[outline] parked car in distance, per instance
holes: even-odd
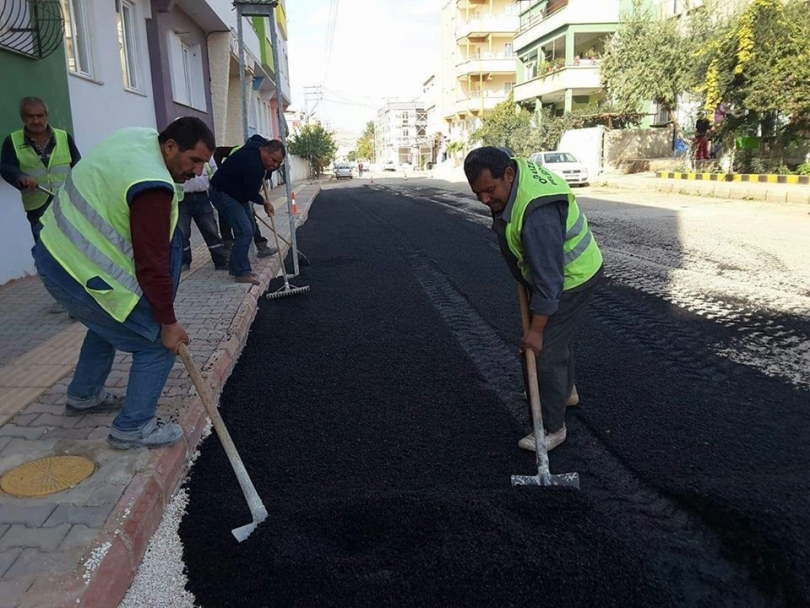
[[[388,160],[390,161],[386,161],[383,165],[383,171],[396,171],[396,165],[394,161],[392,160]]]
[[[346,178],[349,179],[353,179],[353,171],[351,165],[347,164],[338,164],[335,168],[334,174],[336,179]]]
[[[573,154],[567,152],[547,151],[533,153],[528,160],[545,167],[564,178],[570,185],[587,185],[588,181],[588,170],[586,166],[578,161]]]

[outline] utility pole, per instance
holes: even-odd
[[[307,147],[308,145],[307,159],[310,165],[310,178],[314,178],[313,171],[312,155],[310,149],[311,133],[309,129],[309,122],[310,116],[314,116],[315,109],[322,100],[323,95],[322,90],[322,86],[318,85],[313,85],[304,87],[305,122],[307,134]],[[309,110],[309,102],[314,102],[311,113]]]

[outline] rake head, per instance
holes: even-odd
[[[259,506],[252,514],[254,520],[250,523],[232,530],[232,534],[236,539],[240,543],[247,539],[250,534],[255,530],[257,526],[267,518],[268,514],[263,505]]]
[[[511,480],[513,486],[548,486],[571,487],[580,489],[579,475],[575,472],[571,473],[551,475],[547,471],[544,475],[540,474],[532,476],[528,475],[512,475]]]
[[[285,285],[284,287],[274,292],[269,292],[264,296],[269,300],[281,298],[300,294],[308,292],[310,288],[309,286],[299,287],[294,287],[289,285]]]

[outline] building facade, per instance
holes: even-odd
[[[213,128],[218,145],[236,145],[244,142],[237,37],[237,18],[231,0],[60,0],[43,5],[55,7],[51,14],[32,10],[29,0],[5,0],[0,15],[0,80],[5,84],[0,93],[0,138],[22,127],[17,107],[22,96],[40,96],[49,104],[51,125],[70,131],[83,155],[119,128],[141,126],[161,129],[176,118],[193,114]],[[272,49],[268,17],[243,18],[247,76],[245,90],[248,100],[248,135],[279,136],[276,91],[284,110],[291,104],[287,47],[287,26],[284,0],[274,11],[279,49]],[[35,272],[30,252],[32,241],[18,191],[0,180],[0,284]],[[42,56],[42,40],[34,32],[57,32],[48,56]],[[33,30],[26,39],[17,32],[21,29]]]
[[[381,164],[392,161],[398,166],[407,165],[416,168],[421,168],[432,161],[432,138],[428,132],[427,111],[424,102],[389,102],[379,110],[375,124],[375,162]]]
[[[444,122],[443,131],[450,139],[466,141],[471,133],[481,125],[481,120],[493,110],[497,104],[507,99],[516,81],[516,62],[514,39],[519,23],[519,4],[512,0],[447,0],[441,8],[441,61],[437,75],[437,110]]]
[[[631,6],[631,0],[605,0],[595,3],[588,0],[521,0],[520,27],[514,41],[518,57],[515,100],[525,106],[534,109],[541,107],[552,108],[557,115],[603,101],[604,97],[600,73],[601,56],[609,39],[617,29],[622,11]]]

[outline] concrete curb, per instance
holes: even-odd
[[[41,579],[20,599],[19,608],[73,607],[100,608],[113,608],[119,605],[130,586],[150,540],[161,520],[165,509],[185,476],[190,459],[198,446],[207,421],[207,414],[198,396],[181,413],[178,421],[184,429],[184,440],[174,446],[154,452],[147,466],[135,475],[110,515],[98,536],[81,558],[77,567],[59,578]],[[249,289],[217,349],[200,369],[213,395],[217,400],[234,367],[244,346],[258,307],[258,301],[278,271],[278,260],[275,256],[271,262],[259,275],[261,285]],[[309,208],[320,191],[320,184],[309,199],[299,206],[298,222],[303,223],[308,216]],[[60,599],[54,604],[56,588]],[[282,255],[286,254],[286,247],[282,242]]]
[[[709,181],[720,182],[765,183],[770,184],[793,185],[810,185],[810,176],[802,175],[764,174],[737,174],[715,173],[689,172],[656,172],[656,178],[664,179],[677,180]]]
[[[756,188],[746,188],[744,182],[735,182],[713,181],[706,182],[698,180],[676,180],[652,178],[634,183],[630,183],[624,180],[607,178],[599,183],[603,186],[626,190],[638,190],[714,198],[758,201],[778,203],[810,204],[810,192],[800,186],[795,191],[775,190],[769,190],[761,184]],[[777,187],[785,184],[772,184]],[[748,182],[752,184],[757,182]]]

